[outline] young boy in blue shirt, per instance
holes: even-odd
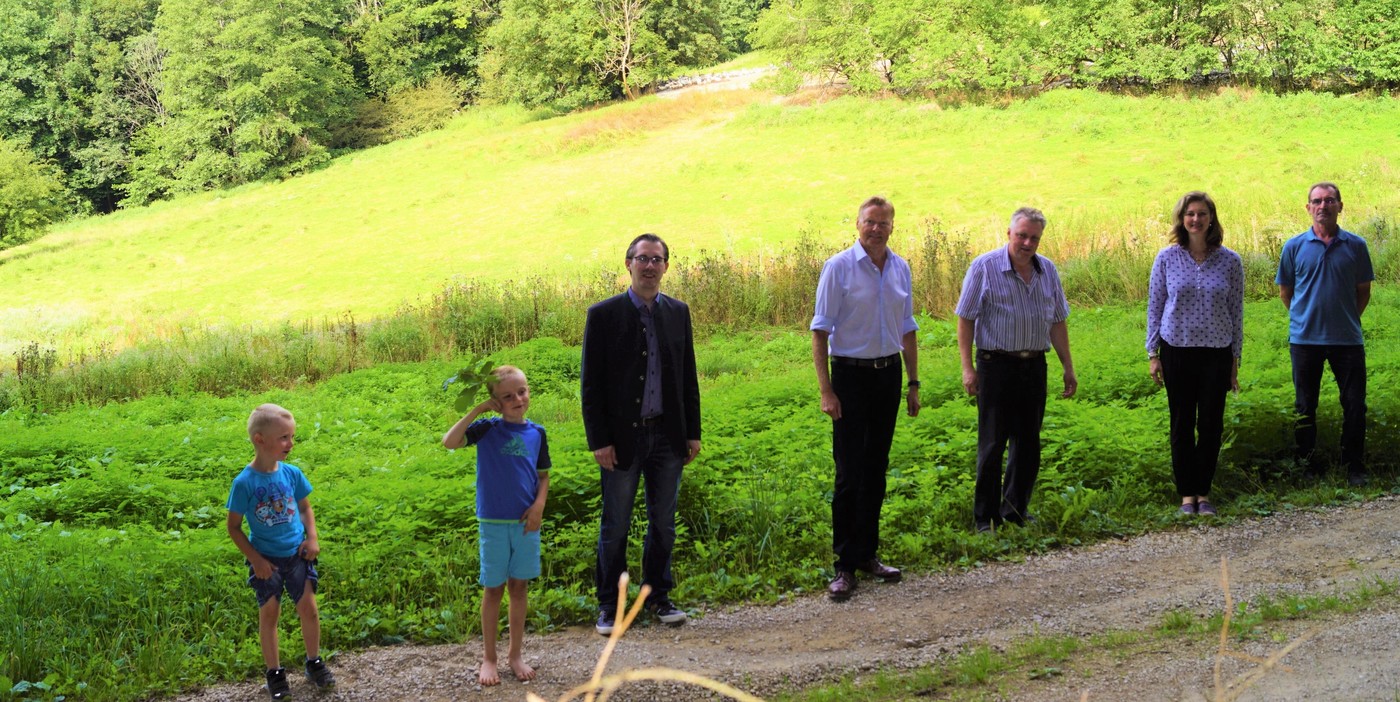
[[[256,456],[233,481],[227,503],[227,531],[248,562],[249,584],[255,591],[259,608],[259,633],[269,695],[275,700],[287,699],[291,693],[286,671],[280,664],[278,633],[281,594],[284,590],[291,596],[301,623],[306,652],[304,664],[305,674],[319,689],[334,685],[334,677],[320,656],[320,626],[315,594],[318,578],[315,562],[320,551],[314,515],[307,497],[313,489],[300,469],[283,461],[294,445],[295,421],[291,413],[276,404],[263,404],[252,411],[247,428]],[[241,524],[248,515],[249,533],[245,534]]]
[[[443,445],[452,450],[467,445],[477,445],[477,511],[480,539],[480,582],[484,589],[481,610],[485,656],[477,678],[483,687],[500,684],[496,650],[502,594],[509,591],[509,665],[517,680],[526,681],[534,678],[536,672],[522,660],[522,649],[526,615],[528,581],[540,575],[540,530],[549,482],[551,463],[544,428],[523,418],[529,406],[529,390],[525,374],[514,366],[502,366],[493,370],[486,384],[490,396],[452,426],[443,437]],[[489,410],[499,413],[500,417],[477,419]]]

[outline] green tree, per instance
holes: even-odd
[[[124,181],[130,157],[126,144],[151,115],[131,99],[137,94],[125,55],[126,46],[150,30],[155,16],[156,0],[0,0],[0,83],[0,133],[23,139],[38,157],[57,164],[67,175],[67,185],[92,207],[102,212],[115,208],[119,196],[118,185]]]
[[[139,204],[156,197],[299,173],[326,161],[331,130],[349,120],[360,96],[337,35],[340,5],[334,0],[289,0],[273,6],[260,0],[164,0],[156,25],[160,45],[165,53],[160,81],[160,101],[167,114],[141,131],[134,142],[137,152],[125,202]]]
[[[495,10],[486,3],[473,0],[354,0],[346,32],[352,51],[352,59],[372,95],[385,96],[411,88],[422,87],[432,76],[443,75],[453,79],[468,92],[476,88],[480,37]]]
[[[0,249],[35,237],[45,225],[63,216],[65,196],[60,173],[54,168],[36,160],[30,152],[18,144],[0,138]]]
[[[721,22],[722,9],[718,0],[651,0],[646,13],[646,24],[665,44],[672,62],[678,67],[703,67],[713,65],[729,54],[724,43],[725,29]]]
[[[516,102],[531,107],[549,105],[569,109],[601,101],[611,95],[602,76],[594,67],[602,58],[600,15],[590,0],[501,0],[498,18],[486,32],[486,48],[481,61],[482,94],[485,99],[501,102]]]

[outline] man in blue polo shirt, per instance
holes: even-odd
[[[1367,478],[1364,460],[1366,373],[1364,345],[1360,318],[1369,301],[1373,269],[1365,240],[1340,228],[1337,221],[1344,204],[1337,184],[1322,181],[1310,187],[1306,208],[1312,219],[1311,228],[1285,242],[1276,278],[1280,298],[1289,312],[1289,336],[1295,397],[1295,455],[1309,478],[1319,478],[1322,472],[1312,460],[1317,437],[1316,414],[1324,363],[1329,364],[1339,389],[1343,417],[1341,452],[1351,486],[1364,486]]]

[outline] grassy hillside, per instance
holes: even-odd
[[[621,248],[636,232],[659,231],[683,258],[703,249],[752,254],[794,241],[803,230],[836,240],[849,235],[854,206],[872,192],[893,197],[905,232],[927,217],[992,241],[1015,205],[1043,206],[1052,222],[1047,249],[1065,254],[1161,235],[1168,208],[1185,189],[1205,188],[1217,196],[1232,245],[1265,247],[1304,226],[1303,191],[1311,181],[1328,177],[1344,184],[1348,224],[1400,211],[1399,102],[1387,99],[1231,92],[1208,98],[1140,98],[1061,90],[1010,105],[960,106],[849,98],[812,104],[746,91],[671,100],[649,99],[554,119],[541,119],[517,109],[472,109],[442,131],[341,158],[320,172],[279,184],[257,184],[69,224],[31,245],[0,253],[0,354],[8,363],[22,342],[116,345],[212,323],[255,323],[383,313],[432,292],[454,275],[500,280],[619,269]]]

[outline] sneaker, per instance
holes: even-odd
[[[613,611],[604,609],[600,611],[595,627],[597,633],[604,636],[610,636],[614,630],[615,620],[615,615]]]
[[[1178,511],[1178,515],[1193,515],[1197,514],[1197,505],[1193,503],[1182,503]]]
[[[1348,475],[1348,485],[1352,487],[1365,487],[1368,483],[1368,478],[1366,474],[1361,472],[1350,472]]]
[[[291,691],[289,683],[287,679],[286,670],[283,666],[275,669],[268,669],[266,672],[266,678],[267,682],[266,687],[272,700],[280,700],[289,699]]]
[[[320,656],[313,659],[309,659],[305,661],[305,673],[308,679],[319,688],[328,688],[334,686],[335,680],[333,675]]]
[[[677,607],[668,599],[661,599],[648,603],[649,607],[661,622],[668,625],[679,626],[687,621],[687,614],[682,610]]]
[[[1211,503],[1205,500],[1198,501],[1196,510],[1198,515],[1207,516],[1216,516],[1217,514],[1216,510]]]

